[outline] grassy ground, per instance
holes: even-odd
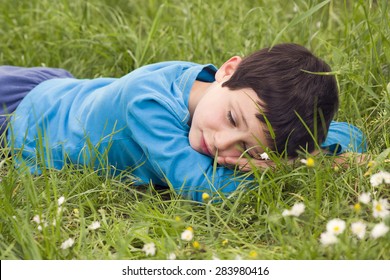
[[[175,255],[177,259],[390,259],[390,233],[376,239],[371,236],[373,227],[381,222],[390,227],[390,219],[374,217],[373,203],[356,205],[360,194],[364,192],[372,193],[371,200],[390,199],[390,186],[383,184],[375,187],[370,184],[370,175],[382,170],[389,171],[390,135],[390,5],[387,0],[327,1],[256,1],[110,0],[71,1],[63,0],[6,0],[0,2],[0,64],[63,67],[81,78],[104,76],[118,77],[144,64],[167,60],[188,60],[219,65],[233,55],[245,55],[257,49],[281,42],[295,42],[306,46],[328,62],[337,73],[341,94],[341,107],[336,120],[351,122],[363,130],[368,138],[368,153],[375,162],[372,166],[351,164],[349,168],[333,169],[330,158],[316,157],[314,167],[310,168],[302,164],[291,166],[280,166],[274,170],[256,171],[255,188],[247,192],[238,191],[232,199],[216,204],[185,201],[169,190],[157,190],[152,187],[133,188],[129,177],[102,176],[87,168],[69,167],[61,171],[46,170],[41,176],[33,176],[21,169],[16,169],[5,148],[1,150],[0,175],[0,259],[142,259],[147,258],[166,259]],[[346,222],[346,228],[338,237],[337,244],[323,246],[320,240],[328,222],[336,217]],[[363,240],[352,234],[351,224],[357,221],[364,221],[368,228]],[[299,202],[304,202],[305,210],[299,217],[283,216],[282,212]],[[148,255],[142,250],[147,243],[155,243],[156,253]],[[191,241],[182,240],[181,235],[190,226],[194,236]],[[68,248],[60,248],[69,237],[75,242]],[[95,221],[101,223],[99,228],[91,229],[90,225]],[[62,196],[65,200],[60,207],[58,201]]]

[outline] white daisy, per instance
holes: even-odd
[[[383,236],[389,231],[389,227],[387,226],[382,222],[380,223],[375,225],[373,229],[372,228],[371,237],[375,239],[376,239]]]
[[[150,243],[144,244],[142,251],[144,251],[146,255],[147,256],[152,255],[150,256],[154,256],[156,252],[156,248],[154,243],[152,242]]]
[[[373,216],[376,218],[383,218],[390,214],[389,208],[389,204],[387,200],[385,199],[380,199],[378,200],[374,200],[373,203]]]
[[[39,215],[35,215],[32,220],[34,220],[32,221],[38,224],[37,230],[38,229],[40,231],[42,231],[43,227],[47,227],[48,224],[43,218],[42,221]]]
[[[99,221],[95,221],[91,223],[92,224],[88,226],[88,229],[91,230],[95,230],[99,228],[100,228],[100,223]]]
[[[265,152],[264,152],[260,154],[260,158],[263,160],[269,160],[270,159],[267,153]]]
[[[333,219],[328,222],[326,227],[328,232],[333,234],[336,235],[340,234],[344,231],[346,226],[345,221],[344,221],[340,219],[336,218],[337,219]]]
[[[297,203],[290,209],[292,210],[287,210],[287,209],[283,211],[282,216],[294,216],[298,217],[299,216],[304,212],[305,208],[305,207],[304,203]]]
[[[40,216],[39,215],[35,215],[32,220],[36,223],[39,224],[41,223]]]
[[[299,217],[297,216],[299,216],[304,212],[305,208],[305,207],[304,203],[296,203],[291,209],[291,215]]]
[[[379,172],[371,176],[370,181],[371,185],[374,187],[376,187],[383,183],[388,184],[390,184],[390,173],[385,171],[379,171]]]
[[[371,194],[369,193],[363,193],[359,195],[358,200],[360,202],[364,204],[368,204],[371,200]]]
[[[291,215],[291,211],[287,209],[286,209],[282,212],[282,216],[286,217],[284,216],[290,216]]]
[[[167,259],[170,260],[175,260],[176,258],[176,254],[175,253],[171,253],[167,255]]]
[[[359,239],[363,239],[365,235],[366,231],[366,224],[364,222],[360,221],[359,221],[351,224],[351,229],[352,233],[356,235]]]
[[[325,232],[321,234],[320,238],[320,242],[325,246],[337,243],[338,241],[337,237],[332,233],[330,232]]]
[[[194,235],[192,230],[187,229],[183,231],[181,235],[181,239],[185,241],[190,241],[192,240]]]
[[[73,246],[74,242],[74,239],[70,238],[68,239],[62,243],[60,248],[64,250],[69,248]]]
[[[64,195],[63,197],[62,195],[58,200],[58,206],[60,206],[64,203],[65,199]]]

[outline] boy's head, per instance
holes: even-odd
[[[331,71],[330,67],[323,61],[315,56],[304,47],[294,44],[281,44],[273,47],[260,50],[245,58],[239,63],[229,79],[222,83],[222,87],[226,87],[232,90],[251,88],[256,94],[259,99],[259,111],[256,117],[267,127],[271,126],[274,133],[274,140],[270,131],[266,130],[267,147],[280,153],[286,152],[289,157],[296,156],[298,150],[302,147],[311,152],[315,147],[315,140],[319,145],[325,140],[328,128],[338,108],[338,92],[336,80],[333,75],[323,74]]]

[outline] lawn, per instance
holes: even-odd
[[[0,149],[0,259],[235,259],[390,259],[390,222],[389,208],[390,190],[390,162],[390,4],[388,0],[326,1],[243,0],[239,1],[173,0],[73,0],[3,0],[0,4],[0,65],[64,67],[78,78],[119,77],[145,64],[170,60],[181,60],[220,65],[234,54],[244,56],[258,49],[284,42],[292,42],[304,45],[331,65],[339,84],[341,105],[335,120],[353,123],[366,134],[369,160],[360,165],[351,160],[347,167],[333,165],[333,157],[320,155],[313,157],[314,163],[307,165],[298,160],[292,165],[278,163],[276,168],[252,171],[254,178],[249,191],[244,184],[230,196],[216,203],[207,198],[201,203],[185,200],[172,190],[152,186],[134,187],[132,173],[125,172],[117,176],[111,175],[106,165],[95,171],[88,166],[68,166],[61,170],[44,169],[41,175],[32,175],[9,156],[10,144]]]

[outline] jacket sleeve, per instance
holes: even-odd
[[[326,140],[322,143],[321,148],[328,150],[331,153],[336,155],[347,152],[353,152],[362,153],[366,152],[367,148],[366,138],[360,129],[348,123],[344,122],[338,122],[332,121],[330,125]]]
[[[139,98],[135,98],[128,104],[127,115],[127,124],[132,132],[132,136],[142,149],[157,175],[177,192],[187,198],[198,201],[202,201],[202,193],[206,192],[211,196],[228,195],[236,189],[241,181],[235,176],[233,171],[213,164],[213,159],[199,153],[191,148],[188,138],[188,128],[187,121],[182,119],[182,114],[176,113],[180,108],[175,107],[170,99],[159,96],[157,97],[152,94],[143,94]]]

